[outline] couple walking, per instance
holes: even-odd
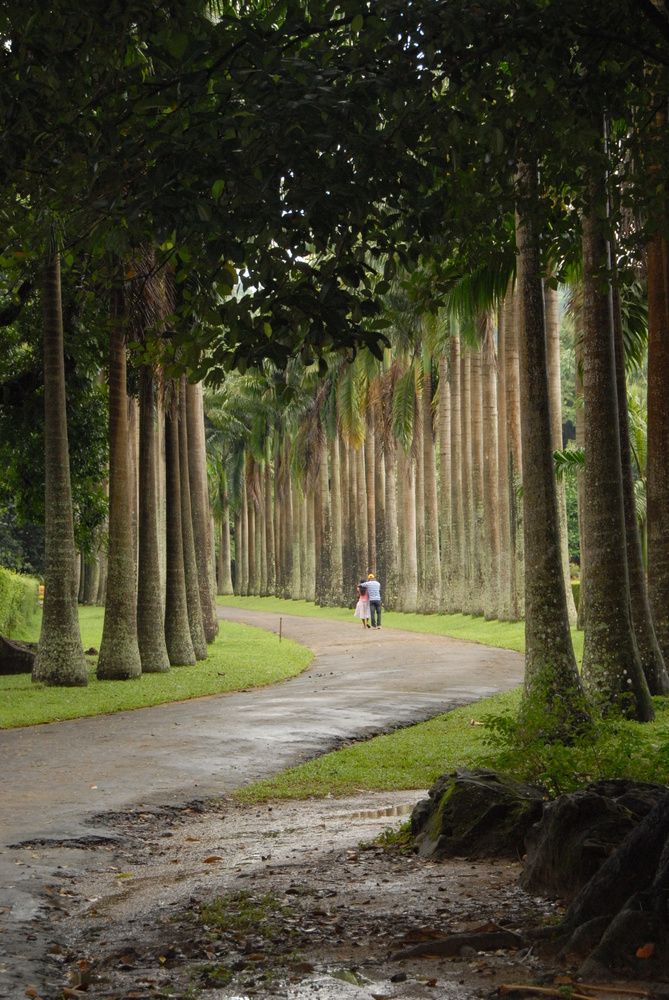
[[[357,587],[358,599],[354,614],[362,620],[363,628],[381,628],[381,601],[380,584],[375,578],[373,573],[369,573],[367,580],[362,579]]]

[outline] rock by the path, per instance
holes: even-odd
[[[525,837],[531,827],[539,820],[546,795],[544,790],[535,786],[522,784],[504,775],[485,769],[466,770],[462,769],[440,777],[429,790],[429,798],[419,802],[412,812],[411,827],[419,852],[423,856],[510,857],[516,859],[525,854]]]
[[[0,636],[0,675],[11,675],[31,673],[37,649],[37,643],[21,642]]]
[[[519,883],[530,893],[571,901],[619,845],[627,834],[649,813],[666,791],[665,786],[622,779],[595,781],[572,793],[562,795],[553,801],[544,803],[541,819],[529,832],[527,838],[527,858]]]

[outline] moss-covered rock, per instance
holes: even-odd
[[[539,820],[546,797],[545,790],[536,786],[522,784],[502,774],[483,769],[467,770],[463,769],[440,777],[429,790],[429,798],[418,803],[412,814],[411,825],[419,853],[424,856],[521,857],[525,852],[525,837],[530,828]]]
[[[611,779],[591,783],[584,787],[545,804],[540,822],[529,831],[527,839],[527,860],[519,882],[528,891],[570,902],[619,845],[627,834],[652,810],[666,790],[663,786],[624,779]]]

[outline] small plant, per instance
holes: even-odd
[[[376,839],[376,844],[382,847],[386,850],[395,850],[401,853],[407,853],[413,849],[413,839],[411,831],[411,821],[408,820],[398,826],[388,826]]]
[[[220,933],[235,932],[240,934],[253,932],[269,939],[273,938],[275,930],[270,919],[276,913],[289,915],[291,910],[280,902],[272,892],[255,898],[249,891],[245,890],[228,896],[218,897],[202,907],[199,916],[201,922]]]

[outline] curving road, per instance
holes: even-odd
[[[100,828],[87,825],[93,814],[143,804],[175,804],[225,793],[327,751],[345,740],[364,737],[430,718],[442,712],[518,685],[523,677],[523,654],[446,638],[388,629],[362,631],[360,624],[283,615],[283,635],[314,649],[315,657],[309,670],[278,685],[106,716],[0,732],[2,804],[0,808],[0,997],[14,997],[19,971],[24,984],[26,967],[34,960],[18,948],[28,922],[37,912],[48,877],[59,860],[55,850],[44,865],[24,863],[25,848],[13,846],[42,839],[62,842],[93,832],[100,836]],[[278,615],[220,607],[218,617],[277,632]]]

